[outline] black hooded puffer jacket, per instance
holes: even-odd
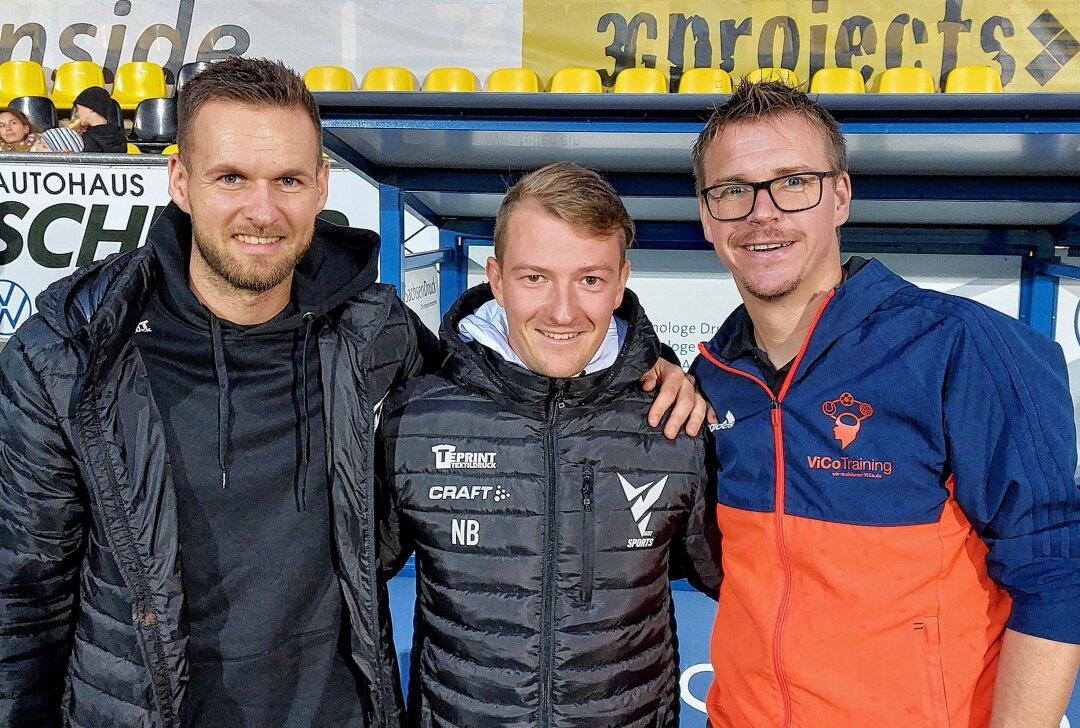
[[[604,371],[565,380],[539,376],[458,335],[457,323],[492,297],[486,284],[466,293],[445,318],[441,332],[445,359],[442,373],[414,379],[388,397],[383,411],[385,503],[380,508],[382,561],[393,570],[415,549],[418,590],[409,689],[409,725],[469,728],[668,728],[678,725],[680,675],[668,570],[677,561],[705,590],[716,590],[720,580],[713,488],[704,474],[704,438],[681,435],[672,442],[645,420],[653,395],[640,391],[639,378],[656,360],[661,346],[633,293],[627,291],[618,315],[629,323],[618,361]]]
[[[22,326],[0,355],[0,725],[27,728],[43,726],[179,728],[187,683],[186,630],[177,542],[176,501],[170,478],[163,428],[138,351],[131,341],[153,286],[160,284],[161,268],[153,245],[90,265],[54,285],[38,298],[39,313]],[[384,584],[377,578],[374,554],[373,438],[376,407],[392,384],[418,371],[427,342],[417,320],[386,285],[372,284],[330,312],[318,337],[333,518],[333,536],[351,629],[352,658],[367,689],[369,726],[397,726],[402,716],[395,657],[388,638],[389,613]],[[376,265],[378,240],[375,234],[319,223],[312,249],[331,244],[351,253],[358,265]],[[151,236],[182,236],[188,218],[170,204],[152,229]]]

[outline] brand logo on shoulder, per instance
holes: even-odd
[[[652,513],[650,509],[654,506],[661,496],[669,476],[665,476],[657,481],[647,483],[641,486],[635,486],[625,479],[621,474],[617,474],[625,496],[630,507],[631,513],[638,527],[639,537],[629,538],[627,542],[627,548],[645,548],[650,547],[654,544],[653,532],[648,528]]]
[[[839,442],[842,451],[855,442],[862,428],[862,423],[874,415],[874,409],[869,403],[858,400],[849,392],[842,392],[838,398],[821,403],[822,412],[833,421],[832,435]],[[893,463],[889,461],[845,456],[835,457],[828,455],[807,455],[807,465],[812,470],[829,470],[834,477],[850,477],[880,479],[893,474]]]
[[[137,325],[134,333],[152,333],[152,329],[150,325],[148,320],[143,320]]]
[[[435,456],[435,467],[440,470],[449,469],[496,469],[496,452],[474,452],[458,451],[455,446],[446,444],[432,446],[431,450]]]
[[[725,419],[721,422],[709,425],[709,432],[715,432],[721,430],[729,430],[735,425],[736,420],[732,412],[729,409],[726,413]]]

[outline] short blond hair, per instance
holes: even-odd
[[[496,215],[494,231],[494,257],[501,262],[505,247],[508,223],[514,210],[522,203],[533,203],[564,221],[577,231],[598,238],[621,233],[622,243],[621,257],[625,261],[625,252],[634,240],[635,226],[622,201],[612,186],[595,172],[570,162],[557,162],[525,175],[507,192]]]

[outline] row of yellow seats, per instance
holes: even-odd
[[[43,67],[35,61],[13,60],[0,64],[0,106],[7,105],[11,99],[23,96],[48,96],[57,108],[70,109],[77,95],[87,88],[94,86],[106,87],[103,68],[92,61],[70,61],[62,64],[56,69],[51,94],[47,89],[46,79]],[[119,66],[116,71],[111,95],[120,105],[123,110],[134,110],[142,99],[164,97],[168,95],[164,69],[157,63],[146,61],[132,61]]]
[[[432,70],[421,85],[408,69],[401,67],[375,67],[366,73],[359,87],[363,90],[398,91],[481,91],[477,77],[469,69],[458,67],[440,67]],[[886,70],[878,77],[877,88],[878,93],[934,93],[936,83],[928,70],[921,68],[899,67]],[[968,66],[955,68],[947,77],[944,91],[950,93],[1002,92],[1001,78],[991,67]],[[867,90],[860,72],[850,68],[826,68],[814,73],[809,90],[813,93],[859,93]],[[677,90],[681,93],[731,93],[733,80],[726,71],[718,68],[693,68],[683,73]],[[629,68],[618,74],[613,88],[615,92],[646,93],[663,93],[668,91],[668,80],[660,70],[647,68]],[[484,87],[488,91],[537,92],[543,89],[537,73],[525,68],[501,68],[492,72]],[[555,73],[549,86],[552,92],[600,93],[604,90],[597,70],[582,68],[566,68]],[[355,78],[348,69],[338,66],[315,66],[303,75],[310,90],[356,90]],[[782,68],[756,69],[746,76],[749,81],[778,80],[794,86],[800,83],[793,71]]]

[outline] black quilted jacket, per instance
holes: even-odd
[[[678,725],[679,675],[669,572],[675,561],[708,590],[719,587],[718,538],[704,466],[704,440],[683,435],[671,442],[645,421],[652,395],[639,391],[638,379],[656,360],[661,344],[630,291],[618,314],[629,323],[618,361],[606,371],[566,380],[538,376],[457,335],[457,322],[492,297],[486,285],[468,291],[445,318],[442,330],[445,359],[442,373],[414,379],[390,395],[384,407],[385,504],[381,507],[383,560],[393,570],[415,550],[417,594],[409,692],[410,725],[468,728],[664,728]]]
[[[177,522],[162,425],[139,354],[129,340],[161,271],[152,245],[96,263],[51,287],[38,299],[39,312],[15,334],[0,355],[0,726],[27,728],[47,726],[178,728],[187,685],[186,630],[177,543]],[[330,486],[333,500],[333,534],[351,627],[352,658],[367,688],[369,725],[395,726],[401,719],[400,688],[386,630],[389,620],[384,584],[376,578],[372,470],[374,409],[393,383],[420,369],[422,341],[417,322],[386,285],[372,284],[331,312],[319,336]],[[365,265],[376,265],[378,242],[374,234],[319,224],[315,238],[348,248]],[[170,205],[150,235],[186,235],[187,217]]]

